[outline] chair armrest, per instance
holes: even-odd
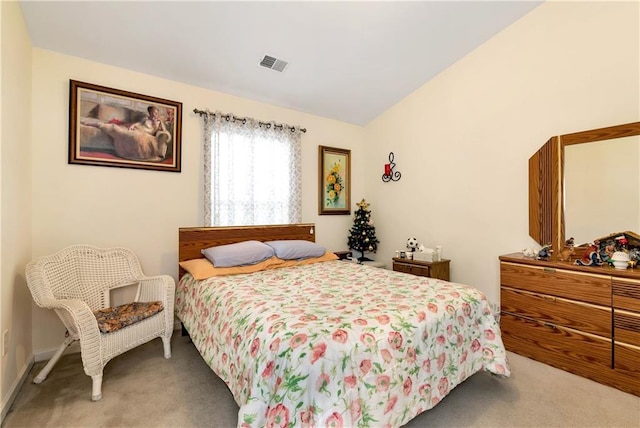
[[[86,303],[78,299],[45,299],[42,303],[42,307],[55,310],[72,336],[80,340],[81,350],[85,373],[90,376],[101,373],[102,369],[102,362],[101,339],[97,321],[92,311]]]
[[[162,301],[164,308],[164,314],[166,329],[166,333],[170,336],[173,329],[174,317],[175,283],[173,277],[166,275],[160,275],[156,276],[139,278],[139,283],[138,294],[135,300],[141,302],[158,301]]]
[[[97,328],[97,322],[93,313],[86,303],[78,299],[52,299],[43,299],[42,302],[41,307],[48,309],[52,309],[57,311],[61,310],[68,314],[74,325],[65,327],[77,327],[77,329],[81,329],[90,324],[95,324]],[[88,324],[86,321],[93,321]]]
[[[138,278],[139,286],[137,295],[135,300],[141,302],[162,301],[165,306],[174,299],[175,291],[175,283],[173,278],[168,275],[160,275],[156,276]]]

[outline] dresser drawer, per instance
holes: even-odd
[[[612,367],[612,340],[595,335],[585,334],[572,329],[548,325],[502,312],[500,320],[503,342],[508,350],[581,376],[590,378],[599,382],[609,383],[608,376]]]
[[[610,307],[599,306],[578,301],[565,299],[516,289],[501,287],[501,311],[555,325],[567,327],[611,339],[612,312]]]
[[[616,343],[621,342],[640,347],[640,313],[626,311],[615,308],[614,311],[614,336]]]
[[[616,378],[616,387],[636,395],[640,396],[640,347],[630,346],[616,343],[614,350],[614,366]]]
[[[535,292],[607,306],[611,306],[611,277],[607,276],[550,268],[527,266],[506,262],[501,262],[501,285],[513,288]]]
[[[631,311],[640,312],[640,281],[629,280],[625,279],[614,278],[612,282],[613,302],[614,307]]]

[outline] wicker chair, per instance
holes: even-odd
[[[54,310],[67,328],[65,339],[54,355],[32,382],[37,383],[44,381],[67,347],[76,340],[80,341],[81,355],[85,373],[92,378],[92,401],[99,401],[102,397],[102,376],[104,366],[113,358],[131,349],[160,336],[163,342],[165,359],[171,357],[170,340],[173,332],[175,284],[173,278],[167,275],[148,277],[143,274],[138,258],[131,250],[124,248],[99,248],[87,245],[75,245],[66,248],[53,255],[45,256],[32,261],[26,267],[27,283],[36,304],[41,307]],[[163,308],[160,312],[113,332],[101,333],[94,311],[110,307],[110,291],[116,288],[137,284],[136,302],[162,301]]]

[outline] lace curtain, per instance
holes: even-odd
[[[262,123],[250,118],[237,118],[217,112],[204,114],[204,161],[205,225],[212,226],[278,224],[301,223],[301,130],[296,127],[282,126],[271,123]]]

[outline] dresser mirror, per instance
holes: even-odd
[[[552,137],[529,160],[529,227],[531,237],[541,245],[552,244],[555,255],[563,248],[566,237],[574,237],[576,246],[619,231],[640,231],[640,122],[620,125]]]
[[[576,245],[588,243],[599,237],[603,237],[615,232],[628,231],[640,232],[640,136],[631,136],[582,144],[575,144],[564,147],[564,165],[563,169],[564,191],[564,217],[566,237],[574,237]]]

